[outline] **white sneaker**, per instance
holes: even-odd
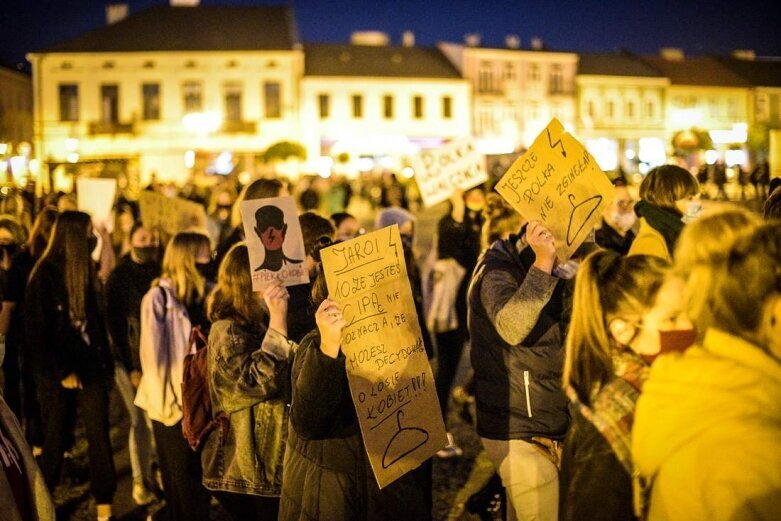
[[[133,501],[140,506],[144,506],[148,505],[157,499],[156,498],[155,494],[148,490],[145,485],[141,483],[133,484],[132,495]]]
[[[463,456],[463,450],[456,444],[452,435],[449,431],[447,434],[448,441],[448,445],[436,453],[437,457],[441,459],[447,459],[459,457]]]

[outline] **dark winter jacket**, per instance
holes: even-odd
[[[526,247],[519,255],[515,238],[496,242],[483,254],[478,262],[469,291],[469,331],[472,343],[471,358],[475,376],[477,430],[480,436],[495,440],[524,439],[539,436],[560,440],[564,439],[569,423],[567,400],[561,388],[564,351],[563,347],[568,311],[565,295],[568,283],[533,267],[534,255],[530,247]]]
[[[25,342],[31,353],[35,375],[39,377],[59,382],[72,373],[76,374],[84,385],[104,379],[113,378],[113,362],[97,290],[92,287],[88,292],[86,303],[86,335],[89,339],[89,344],[85,340],[82,333],[74,326],[70,316],[64,270],[50,261],[45,261],[40,263],[28,282],[25,295]]]
[[[347,520],[386,521],[431,519],[426,505],[425,493],[430,484],[425,482],[420,471],[410,472],[382,490],[378,488],[367,457],[348,384],[344,354],[333,360],[320,351],[320,335],[315,330],[304,338],[296,354],[292,372],[293,394],[287,451],[285,457],[282,493],[279,521],[338,521]]]
[[[272,328],[263,333],[251,331],[232,320],[219,320],[212,325],[208,342],[208,361],[210,392],[213,413],[225,412],[229,417],[229,428],[224,440],[219,429],[212,432],[203,447],[201,456],[204,486],[211,490],[266,496],[279,496],[282,483],[282,466],[285,447],[288,415],[290,366],[294,344]]]
[[[474,269],[481,250],[481,240],[482,218],[480,214],[466,209],[463,222],[458,223],[448,214],[439,221],[438,226],[437,252],[439,259],[454,258],[466,271],[466,276],[462,279],[456,299],[456,310],[460,328],[465,328],[467,321],[467,294],[471,274]]]
[[[602,225],[595,233],[595,241],[600,247],[614,251],[622,255],[627,255],[635,238],[635,232],[629,229],[624,236],[610,226],[603,218]]]
[[[116,358],[128,372],[141,370],[139,352],[141,300],[150,288],[152,282],[160,275],[160,267],[158,263],[152,263],[140,264],[133,261],[129,255],[125,255],[120,261],[109,277],[106,286],[106,315],[108,331],[113,344]]]

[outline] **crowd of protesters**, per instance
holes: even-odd
[[[781,246],[781,190],[771,183],[762,216],[733,206],[703,212],[697,179],[681,167],[666,164],[646,174],[636,202],[620,180],[598,226],[567,260],[559,257],[553,233],[538,221],[527,222],[486,186],[455,192],[437,225],[432,249],[424,256],[416,249],[417,197],[392,176],[357,190],[342,178],[323,189],[316,180],[294,188],[279,179],[258,179],[243,187],[224,182],[209,193],[154,185],[147,188],[197,201],[206,208],[207,225],[166,237],[141,221],[137,204],[123,198],[115,204],[110,231],[76,208],[74,197],[62,194],[34,215],[19,201],[11,214],[0,216],[0,356],[3,360],[3,396],[0,411],[0,502],[13,520],[51,520],[56,516],[52,498],[72,449],[77,415],[81,418],[88,445],[89,483],[99,521],[112,519],[117,480],[109,431],[109,396],[115,391],[126,409],[133,501],[142,506],[165,500],[157,519],[208,521],[213,500],[233,519],[330,520],[432,519],[432,462],[428,461],[381,490],[373,476],[349,388],[341,339],[345,322],[340,304],[328,296],[320,250],[364,233],[370,220],[347,213],[352,201],[367,201],[376,228],[398,225],[424,346],[434,368],[441,415],[447,420],[453,405],[473,404],[483,457],[493,465],[504,500],[499,508],[509,520],[632,520],[636,519],[769,520],[781,516]],[[311,283],[288,287],[275,283],[255,294],[239,207],[244,200],[285,196],[295,192]],[[192,441],[184,424],[183,395],[185,360],[199,334],[204,336],[213,428]],[[436,458],[462,457],[459,441],[451,433]],[[463,385],[453,386],[466,346],[472,371]]]

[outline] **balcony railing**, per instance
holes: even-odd
[[[256,122],[249,121],[231,120],[227,120],[222,123],[221,132],[229,134],[233,134],[242,133],[252,134],[256,133]]]
[[[102,121],[100,122],[93,122],[89,123],[89,132],[91,135],[114,134],[135,134],[134,122],[127,123],[123,122],[106,122]]]

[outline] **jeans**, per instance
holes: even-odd
[[[115,369],[115,382],[117,390],[128,411],[131,424],[129,433],[128,446],[133,480],[133,484],[143,484],[148,487],[153,483],[152,468],[154,457],[154,445],[152,431],[152,424],[145,411],[134,405],[136,390],[132,385],[127,372],[124,367],[117,365]]]
[[[554,464],[531,444],[521,440],[494,440],[482,438],[486,453],[500,476],[508,498],[507,521],[558,521],[559,481],[558,470]]]

